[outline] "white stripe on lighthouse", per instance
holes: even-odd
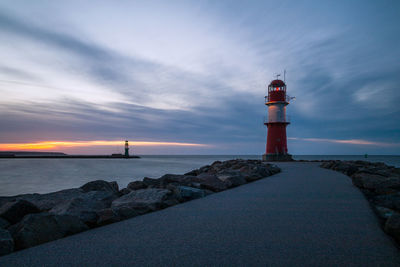
[[[285,122],[286,120],[286,104],[282,103],[272,103],[268,105],[268,122]]]

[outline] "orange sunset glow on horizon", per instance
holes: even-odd
[[[100,140],[96,141],[46,141],[27,143],[0,143],[0,151],[15,150],[39,150],[58,149],[76,147],[84,147],[107,146],[123,146],[125,141],[111,141]],[[169,142],[147,141],[129,141],[129,144],[133,146],[174,146],[201,147],[209,146],[205,144],[188,143],[178,142]]]

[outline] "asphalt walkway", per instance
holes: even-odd
[[[375,216],[360,191],[352,185],[349,178],[337,172],[320,168],[314,163],[278,163],[283,171],[279,174],[233,189],[128,220],[89,231],[8,255],[0,258],[0,266],[400,266],[400,254],[392,239],[385,235],[381,229]]]

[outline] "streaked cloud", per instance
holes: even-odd
[[[0,143],[0,150],[4,151],[21,150],[47,150],[51,149],[62,150],[63,148],[82,147],[90,147],[103,146],[101,147],[110,146],[123,146],[125,142],[123,141],[107,141],[101,140],[103,141],[45,141],[33,143]],[[129,141],[130,146],[170,146],[174,147],[178,146],[189,147],[203,147],[209,145],[201,144],[186,143],[174,142],[161,142],[135,141]]]
[[[201,153],[245,153],[262,154],[264,150],[266,130],[262,124],[265,108],[263,101],[267,83],[275,73],[287,70],[288,93],[297,99],[287,107],[292,123],[288,128],[288,136],[317,136],[324,140],[338,140],[343,142],[318,141],[325,147],[316,146],[312,153],[350,153],[354,147],[345,144],[357,144],[372,147],[374,153],[400,153],[398,146],[391,147],[377,144],[398,144],[400,140],[400,107],[397,103],[400,98],[400,49],[398,2],[361,1],[333,3],[317,1],[304,2],[282,1],[200,1],[167,2],[157,1],[112,3],[100,0],[95,2],[70,0],[66,2],[37,1],[33,2],[3,1],[0,5],[0,57],[0,143],[31,143],[46,140],[121,140],[128,139],[152,142],[164,141],[200,144],[219,144],[211,147],[202,147]],[[311,140],[291,139],[297,143],[288,149],[292,153],[307,153]],[[361,140],[375,140],[376,145],[365,143]],[[192,154],[200,151],[193,147]]]
[[[392,143],[380,142],[372,141],[357,139],[351,139],[347,140],[335,139],[315,138],[304,138],[290,137],[287,139],[292,140],[296,140],[312,142],[324,142],[333,143],[344,144],[357,145],[378,146],[387,147],[400,146],[400,143]]]

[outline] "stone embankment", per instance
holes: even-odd
[[[241,185],[278,173],[280,169],[276,166],[256,160],[231,160],[222,162],[217,161],[212,164],[197,169],[183,175],[167,174],[157,179],[145,178],[141,181],[131,182],[126,188],[119,190],[118,183],[99,180],[90,182],[79,188],[68,189],[48,194],[28,194],[11,197],[0,197],[0,256],[10,253],[15,250],[27,248],[97,227],[154,211]]]
[[[350,176],[354,185],[358,187],[364,194],[379,218],[382,226],[385,232],[395,238],[399,245],[400,243],[400,168],[392,167],[380,162],[375,163],[363,161],[327,161],[321,164],[321,167],[338,171]]]

